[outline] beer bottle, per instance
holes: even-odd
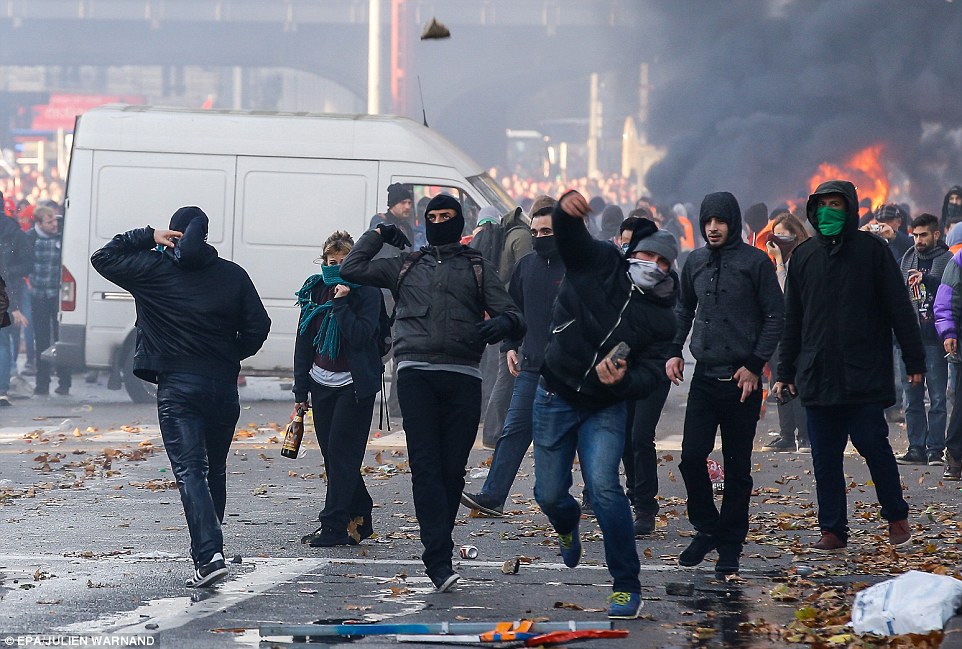
[[[304,433],[304,412],[299,408],[296,409],[292,420],[287,428],[281,451],[281,455],[288,458],[297,458]]]

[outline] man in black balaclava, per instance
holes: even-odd
[[[552,308],[565,272],[554,234],[551,215],[556,201],[548,197],[540,197],[536,203],[537,209],[532,211],[530,230],[535,254],[527,254],[519,260],[510,278],[509,293],[521,310],[527,326],[525,340],[506,340],[501,348],[505,351],[508,370],[515,379],[508,412],[498,436],[489,473],[479,493],[463,493],[461,503],[487,517],[503,517],[503,507],[519,468],[532,440],[532,411],[545,349],[548,342]]]
[[[93,268],[105,278],[130,292],[135,300],[137,337],[132,373],[143,380],[158,384],[157,405],[161,435],[179,489],[190,536],[194,573],[186,582],[187,587],[208,587],[226,576],[222,529],[226,503],[226,461],[240,411],[236,384],[241,361],[257,352],[266,340],[271,322],[248,274],[238,264],[219,258],[216,250],[206,243],[209,217],[200,209],[192,206],[179,209],[171,218],[169,231],[147,227],[119,234],[90,257]]]
[[[463,216],[460,202],[452,196],[445,194],[440,194],[432,199],[428,206],[425,217],[426,238],[429,246],[436,247],[459,243],[464,227],[465,221]]]
[[[374,258],[385,243],[402,249],[411,243],[395,224],[383,223],[361,236],[341,266],[341,277],[350,282],[390,289],[396,298],[393,351],[397,366],[396,380],[411,467],[415,509],[424,550],[422,556],[426,572],[438,591],[448,591],[460,578],[452,569],[453,531],[464,483],[465,467],[478,430],[481,405],[481,374],[478,366],[485,346],[507,338],[514,340],[524,337],[525,327],[521,315],[497,275],[496,269],[475,250],[459,243],[464,224],[460,202],[443,193],[430,200],[425,213],[428,247],[392,258]]]

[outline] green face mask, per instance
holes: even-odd
[[[816,210],[816,215],[819,231],[825,236],[833,237],[839,234],[843,229],[847,219],[847,213],[843,210],[836,209],[825,206],[821,206]]]

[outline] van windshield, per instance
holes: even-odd
[[[466,178],[472,186],[493,206],[499,210],[501,214],[505,214],[515,209],[516,205],[515,201],[509,196],[498,182],[497,182],[487,172]]]

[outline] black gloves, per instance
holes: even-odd
[[[391,245],[400,249],[407,247],[411,247],[411,243],[405,234],[395,225],[382,222],[376,226],[381,234],[384,243]]]
[[[512,332],[513,326],[513,322],[509,316],[503,314],[478,324],[477,329],[479,335],[486,344],[493,344],[504,339]]]

